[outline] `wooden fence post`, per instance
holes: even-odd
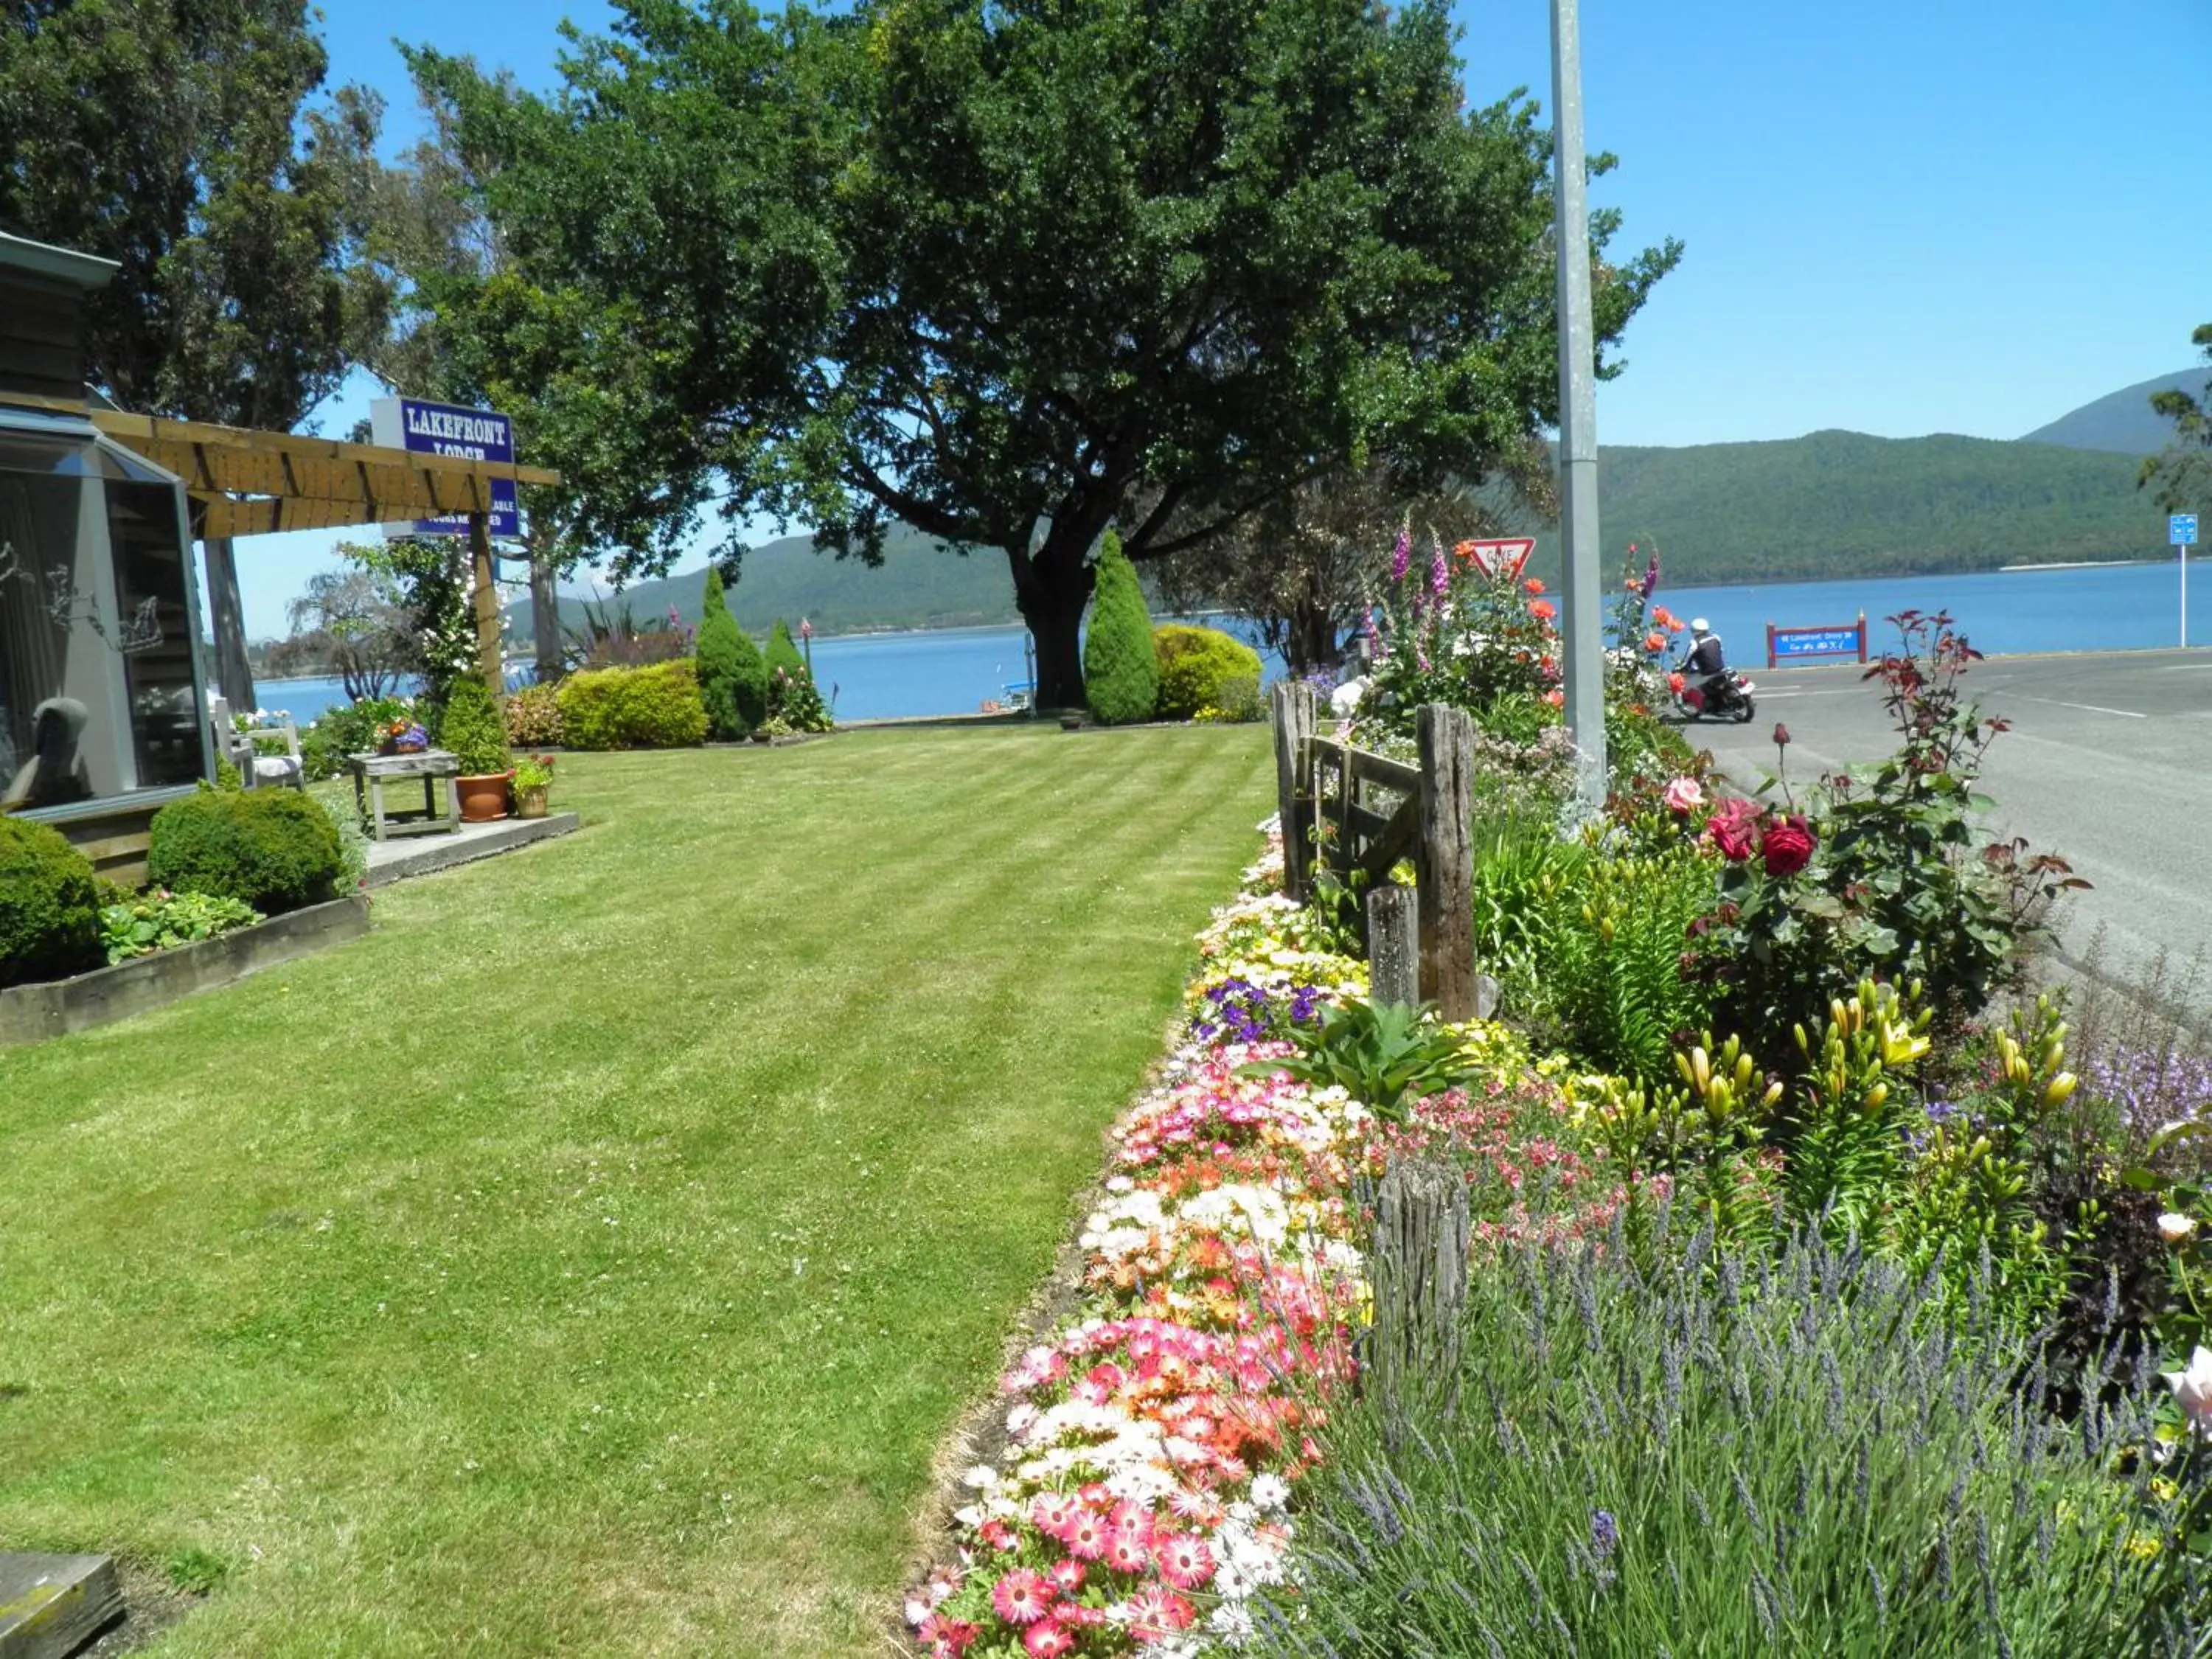
[[[1366,909],[1372,1005],[1378,1008],[1389,1006],[1417,1006],[1420,1001],[1419,984],[1418,901],[1414,890],[1387,882],[1367,894]]]
[[[1431,1389],[1449,1406],[1455,1392],[1461,1351],[1462,1322],[1468,1293],[1471,1232],[1470,1206],[1464,1181],[1453,1168],[1439,1163],[1407,1160],[1393,1164],[1379,1185],[1371,1268],[1375,1314],[1369,1364],[1373,1390],[1379,1397],[1403,1399]]]
[[[1279,805],[1285,855],[1285,893],[1295,901],[1308,897],[1308,869],[1315,854],[1312,838],[1314,808],[1313,760],[1309,743],[1316,730],[1316,702],[1314,687],[1300,680],[1279,681],[1272,691]]]
[[[1416,711],[1421,776],[1417,878],[1422,988],[1446,1022],[1460,1022],[1478,1017],[1472,909],[1473,866],[1471,827],[1474,726],[1464,710],[1429,703]]]

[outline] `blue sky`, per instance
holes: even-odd
[[[1864,0],[1846,8],[1764,0],[1583,0],[1589,144],[1621,159],[1595,196],[1626,210],[1625,246],[1680,236],[1686,256],[1630,329],[1625,374],[1600,389],[1599,434],[1604,443],[1670,445],[1788,437],[1828,427],[1904,437],[1939,431],[2009,439],[2102,394],[2191,363],[2190,331],[2212,317],[2212,205],[2201,182],[2203,118],[2191,94],[2212,52],[2212,6],[2204,0]],[[596,30],[613,15],[601,3],[554,7],[523,0],[386,0],[374,6],[333,0],[325,20],[333,81],[360,80],[386,93],[394,148],[412,136],[417,115],[392,39],[472,53],[538,88],[553,83],[561,17]],[[1457,0],[1469,97],[1485,102],[1524,85],[1549,103],[1548,0]],[[327,557],[328,536],[258,538],[240,557],[249,632],[281,632],[283,604]],[[357,384],[323,415],[322,430],[342,434],[372,391]]]

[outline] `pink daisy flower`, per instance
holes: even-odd
[[[1006,1623],[1028,1626],[1043,1619],[1056,1593],[1054,1586],[1038,1572],[1024,1568],[1011,1571],[998,1580],[992,1592],[993,1608]]]
[[[1084,1510],[1077,1514],[1064,1531],[1057,1534],[1073,1555],[1085,1560],[1097,1560],[1107,1549],[1110,1530],[1103,1517]]]
[[[1060,1593],[1066,1595],[1073,1595],[1083,1586],[1086,1571],[1081,1560],[1062,1559],[1054,1564],[1048,1571],[1049,1577]]]
[[[1059,1624],[1049,1619],[1033,1625],[1024,1636],[1024,1645],[1033,1659],[1057,1659],[1071,1651],[1075,1644],[1074,1638]]]
[[[921,1639],[927,1644],[933,1659],[957,1659],[981,1635],[980,1626],[973,1623],[950,1618],[939,1613],[933,1613],[921,1626],[918,1633]]]
[[[1116,1571],[1132,1575],[1144,1573],[1150,1566],[1150,1559],[1144,1538],[1140,1535],[1121,1528],[1114,1528],[1109,1532],[1103,1557],[1106,1565]]]
[[[1181,1589],[1198,1589],[1212,1576],[1215,1564],[1206,1543],[1193,1534],[1179,1534],[1162,1538],[1154,1546],[1154,1557],[1164,1577]]]
[[[1130,1634],[1140,1642],[1162,1640],[1189,1626],[1196,1617],[1193,1604],[1182,1596],[1163,1587],[1153,1584],[1129,1598]]]
[[[1080,1512],[1080,1506],[1075,1498],[1061,1494],[1048,1493],[1038,1496],[1031,1504],[1030,1517],[1035,1525],[1048,1536],[1064,1540],[1069,1526]]]

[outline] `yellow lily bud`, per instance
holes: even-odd
[[[2075,1092],[2077,1086],[2077,1079],[2070,1073],[2062,1072],[2053,1077],[2044,1092],[2043,1102],[2047,1109],[2055,1108],[2063,1103]]]

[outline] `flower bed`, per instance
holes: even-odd
[[[1345,1095],[1265,1073],[1264,1062],[1291,1051],[1266,1034],[1324,1000],[1364,992],[1364,968],[1305,937],[1297,907],[1258,890],[1280,881],[1280,848],[1247,873],[1247,893],[1218,912],[1200,942],[1206,964],[1192,985],[1190,1030],[1169,1056],[1159,1081],[1117,1125],[1105,1200],[1085,1223],[1081,1304],[1052,1338],[1027,1350],[1002,1380],[1007,1449],[999,1465],[969,1471],[973,1498],[956,1513],[959,1559],[939,1566],[908,1598],[907,1612],[922,1646],[934,1655],[1182,1654],[1208,1638],[1233,1646],[1249,1632],[1252,1593],[1283,1578],[1291,1486],[1315,1462],[1321,1397],[1351,1373],[1351,1337],[1367,1294],[1353,1233],[1352,1182],[1377,1146],[1376,1119]]]

